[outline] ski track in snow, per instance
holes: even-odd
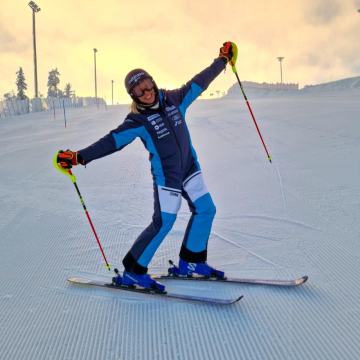
[[[213,234],[226,242],[242,249],[243,249],[250,254],[255,257],[263,261],[276,267],[281,267],[281,266],[259,255],[247,248],[223,236],[216,232],[213,232]]]
[[[1,167],[0,172],[0,359],[33,360],[49,359],[92,360],[148,359],[251,360],[350,360],[357,359],[359,352],[360,322],[358,269],[360,265],[359,222],[360,169],[358,164],[360,107],[358,93],[342,93],[318,96],[314,93],[307,97],[250,100],[260,127],[273,159],[272,165],[268,162],[242,99],[198,101],[189,109],[188,122],[207,184],[217,207],[217,214],[209,241],[208,262],[223,269],[230,276],[285,278],[307,274],[310,281],[302,287],[287,289],[262,286],[164,281],[171,291],[222,297],[246,295],[237,305],[218,306],[155,298],[137,294],[70,285],[66,280],[69,276],[81,275],[110,280],[112,274],[105,267],[97,245],[72,184],[52,167],[52,155],[60,148],[81,148],[98,139],[121,122],[128,110],[125,106],[69,110],[66,130],[62,118],[55,119],[47,112],[0,120]],[[142,143],[136,141],[119,152],[73,171],[111,266],[122,268],[121,260],[137,236],[151,221],[153,202],[150,168]],[[190,213],[184,200],[173,229],[158,251],[149,269],[154,272],[166,272],[169,258],[176,261]],[[34,162],[34,154],[42,154],[42,160]]]

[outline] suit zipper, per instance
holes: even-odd
[[[168,123],[171,130],[171,132],[172,132],[178,147],[180,153],[180,157],[181,171],[183,171],[183,163],[181,147],[177,137],[174,129],[165,112],[165,111],[162,110],[161,112]]]

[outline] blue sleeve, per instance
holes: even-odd
[[[175,105],[179,107],[180,111],[184,117],[186,110],[190,105],[203,91],[207,89],[210,83],[225,69],[226,65],[223,58],[216,58],[210,66],[205,69],[195,76],[193,78],[180,88],[175,90],[170,90],[165,92],[166,97]]]
[[[115,152],[120,150],[132,142],[135,138],[139,136],[142,128],[141,124],[136,123],[134,120],[127,118],[119,127],[113,130],[108,134],[103,137],[91,145],[83,149],[79,150],[79,152],[85,163],[86,164],[94,160],[111,154]]]

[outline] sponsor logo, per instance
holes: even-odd
[[[175,127],[181,124],[182,124],[183,120],[178,110],[175,106],[171,106],[166,108],[167,115],[170,120],[174,125]]]
[[[156,125],[154,126],[155,130],[159,130],[161,128],[165,126],[165,125],[166,124],[162,123],[158,125]]]
[[[161,121],[163,121],[162,118],[158,118],[158,119],[151,121],[151,125],[155,126],[155,125],[159,124],[160,126],[162,126],[165,124]],[[162,123],[160,124],[158,123]]]
[[[141,77],[145,75],[145,73],[143,72],[139,72],[141,73],[138,73],[134,75],[130,78],[129,83],[131,85],[137,82]]]
[[[163,128],[162,130],[157,131],[157,134],[161,135],[162,134],[167,131],[168,131],[167,128]]]
[[[160,139],[170,134],[170,132],[166,132],[166,133],[159,136],[158,135],[158,139]]]
[[[158,114],[154,114],[154,115],[149,116],[148,115],[147,120],[150,121],[157,119],[157,118],[161,118],[162,117]]]
[[[159,114],[155,114],[148,117],[147,118],[148,122],[152,125],[157,135],[157,138],[160,139],[170,134],[170,133],[166,127],[165,128],[165,124],[162,118]]]

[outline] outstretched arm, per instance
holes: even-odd
[[[111,154],[115,152],[120,150],[133,141],[140,133],[141,129],[141,125],[132,120],[127,118],[119,127],[113,130],[108,134],[91,145],[85,148],[78,151],[78,152],[83,160],[84,164],[88,164],[90,162],[94,160]]]
[[[234,67],[237,57],[237,47],[235,43],[229,41],[224,43],[220,49],[219,56],[212,64],[194,77],[179,89],[164,92],[165,94],[175,105],[179,106],[181,112],[184,117],[186,110],[189,106],[209,85],[225,68],[228,62]]]
[[[184,117],[186,110],[190,105],[203,91],[207,89],[210,83],[225,69],[227,61],[221,57],[216,58],[211,65],[196,75],[189,81],[179,89],[171,90],[165,92],[167,98],[171,100],[175,105],[179,106],[181,112]]]

